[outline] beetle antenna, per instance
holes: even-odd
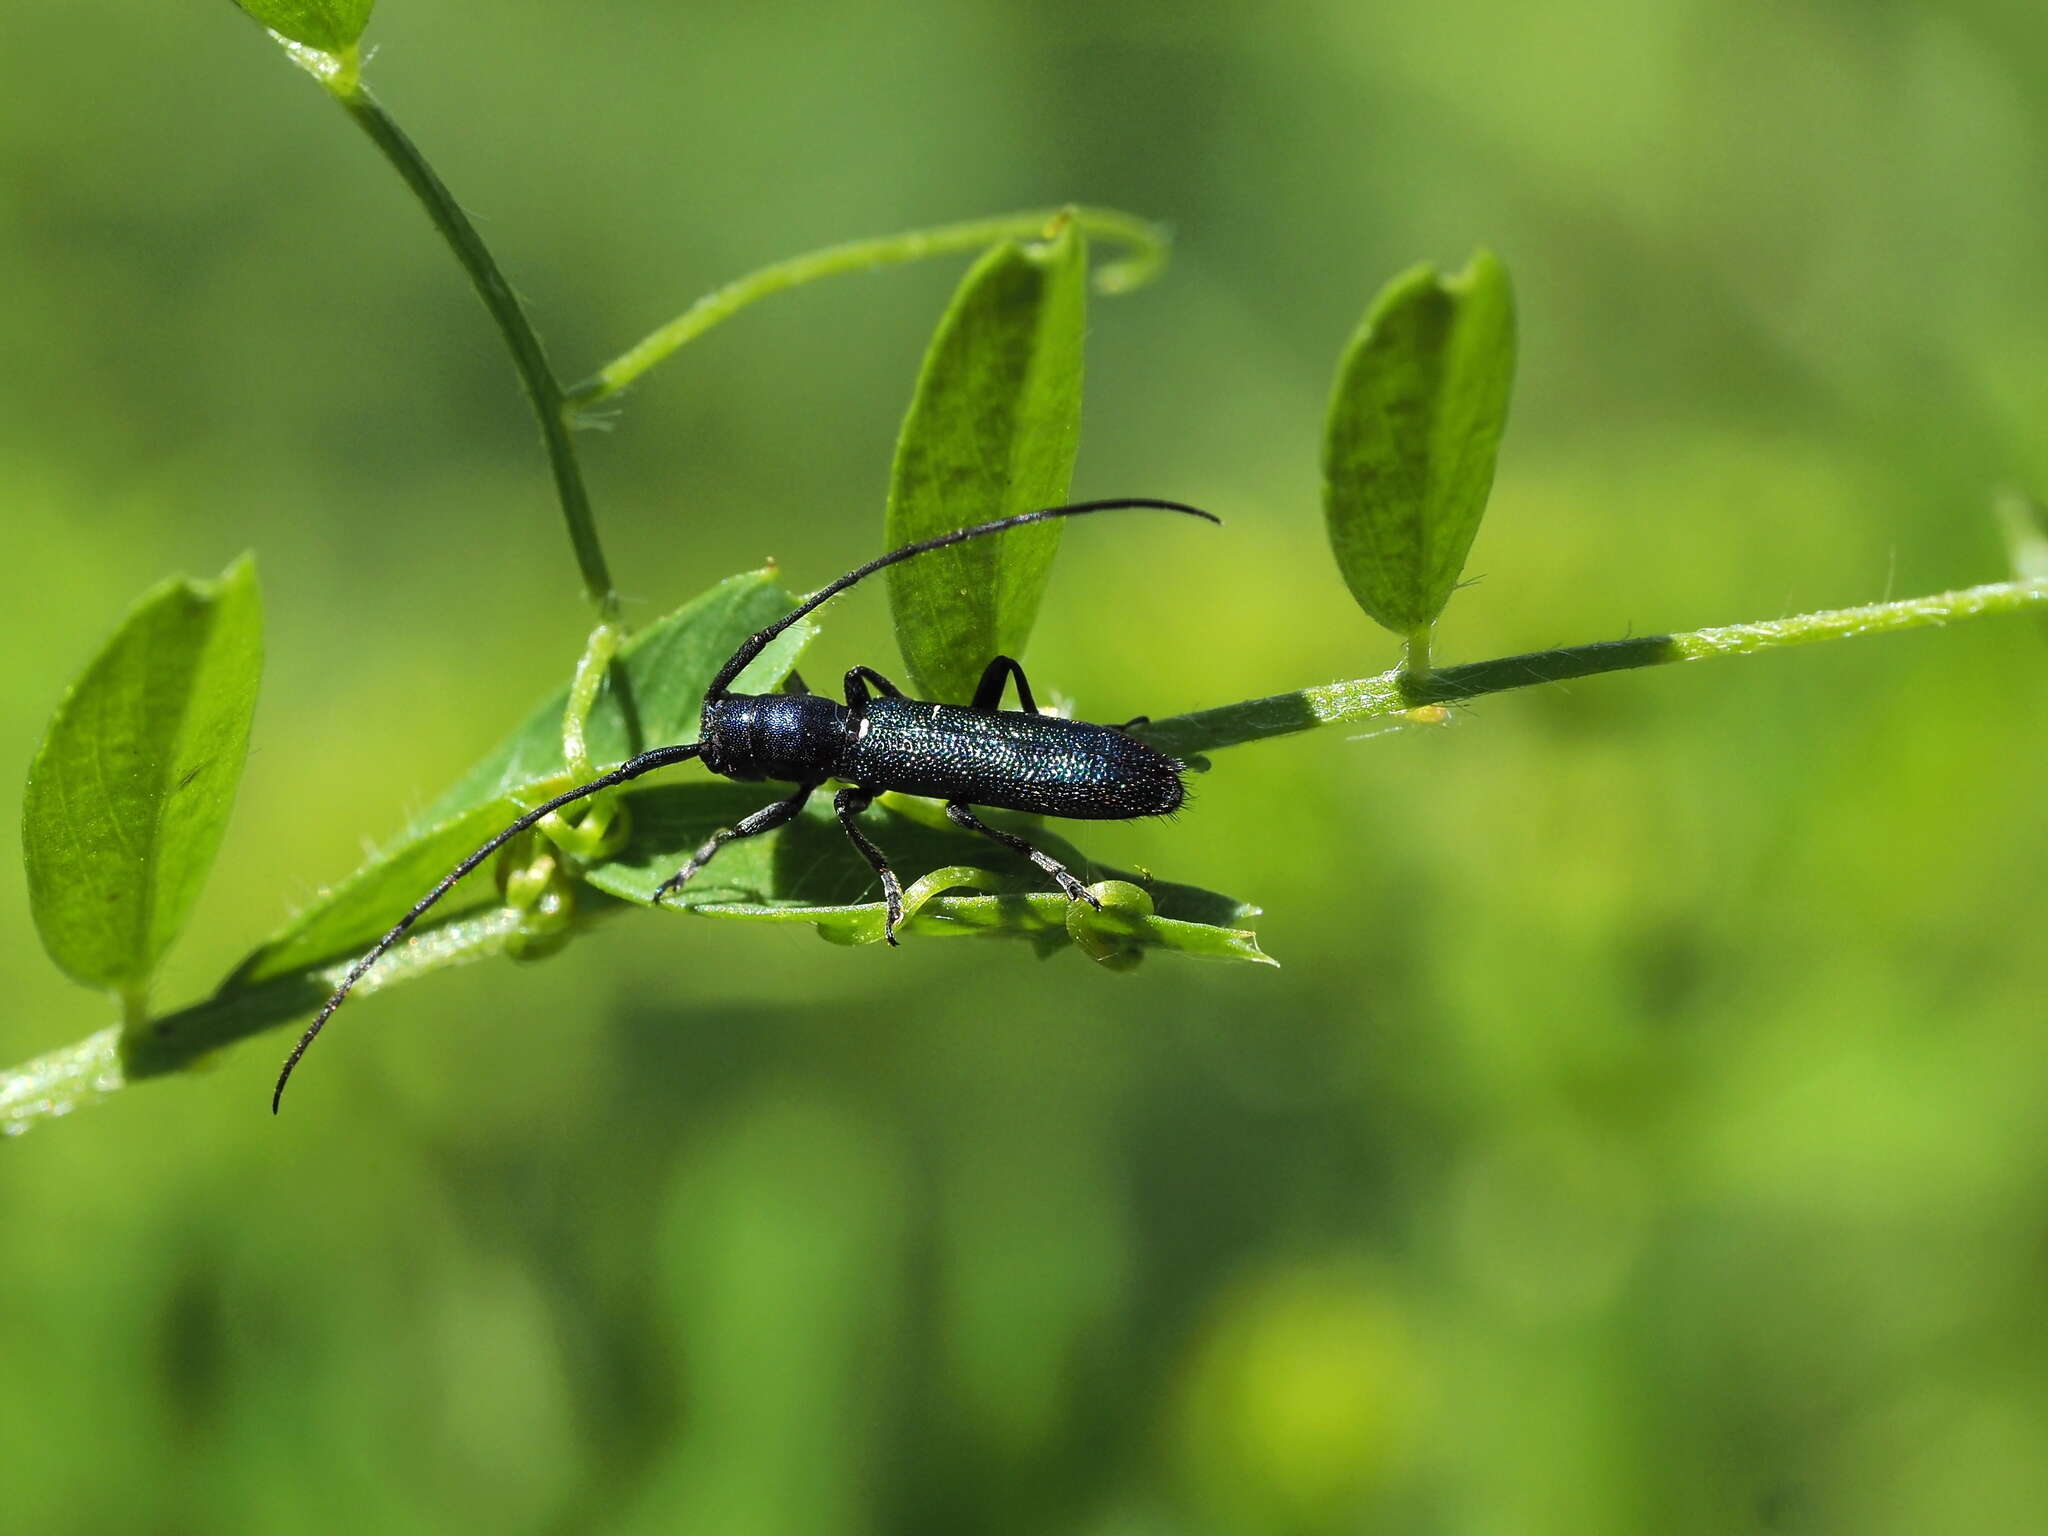
[[[283,1092],[295,1068],[327,1022],[376,962],[457,884],[507,842],[560,808],[664,766],[690,760],[703,754],[701,742],[651,749],[597,778],[553,798],[522,815],[464,859],[388,931],[374,946],[352,965],[286,1059],[273,1091],[272,1112],[277,1114]]]
[[[714,677],[705,694],[707,704],[722,699],[744,668],[782,632],[835,596],[879,570],[923,554],[986,535],[1041,521],[1116,509],[1158,509],[1192,515],[1220,525],[1221,519],[1199,508],[1172,501],[1152,499],[1109,499],[1074,503],[1026,512],[958,530],[898,548],[863,564],[814,593],[791,612],[748,638]]]

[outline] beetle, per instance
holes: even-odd
[[[892,947],[903,915],[902,886],[882,852],[856,823],[877,794],[893,791],[942,799],[950,821],[1032,860],[1070,900],[1102,904],[1068,869],[1023,838],[979,820],[975,805],[1089,821],[1171,815],[1183,803],[1186,765],[1126,733],[1141,717],[1114,728],[1040,713],[1021,665],[1008,655],[992,658],[966,706],[913,700],[872,667],[854,666],[844,676],[844,703],[811,693],[792,672],[783,694],[749,695],[730,691],[741,673],[778,635],[843,591],[886,567],[963,542],[1046,520],[1120,509],[1161,509],[1220,523],[1212,513],[1174,501],[1127,498],[1079,502],[1016,514],[905,545],[849,571],[743,642],[706,688],[697,742],[653,748],[519,816],[463,860],[353,964],[285,1060],[272,1095],[274,1115],[293,1071],[323,1027],[370,968],[461,880],[510,840],[564,807],[660,768],[696,759],[726,779],[793,783],[795,791],[709,837],[653,897],[657,905],[689,882],[728,842],[764,834],[792,820],[826,780],[844,780],[833,805],[844,833],[880,879],[886,907],[884,936]],[[1006,686],[1014,680],[1021,711],[999,709]]]

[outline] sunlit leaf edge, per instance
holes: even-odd
[[[260,24],[287,41],[330,54],[340,54],[356,46],[369,22],[376,0],[234,0],[238,7]]]

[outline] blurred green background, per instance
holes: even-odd
[[[1448,729],[1351,740],[1338,730],[1222,753],[1176,824],[1085,829],[1089,850],[1261,902],[1275,972],[1153,959],[1129,977],[996,942],[842,951],[796,931],[652,918],[618,924],[542,964],[474,967],[367,1001],[326,1043],[281,1122],[263,1112],[282,1037],[5,1146],[0,1167],[0,1522],[8,1532],[1622,1532],[2039,1530],[2048,1487],[2048,1038],[2042,1005],[2048,654],[2035,623],[1996,622],[1483,700]],[[1995,487],[2048,484],[2048,12],[1999,1],[1586,0],[1269,6],[932,0],[889,8],[383,0],[371,79],[475,213],[574,377],[721,279],[829,240],[1070,199],[1129,207],[1177,228],[1166,280],[1095,308],[1079,493],[1184,496],[1228,516],[1214,536],[1109,518],[1070,535],[1029,663],[1095,718],[1156,715],[1383,669],[1395,651],[1352,607],[1322,543],[1316,462],[1323,397],[1342,340],[1392,270],[1492,244],[1517,275],[1524,361],[1493,508],[1437,644],[1443,660],[1781,613],[1998,578]],[[0,760],[23,769],[61,688],[142,588],[258,550],[270,613],[269,670],[236,821],[162,997],[181,1003],[449,782],[568,670],[586,620],[530,423],[496,339],[418,210],[347,122],[229,6],[78,0],[0,17],[0,467],[15,580],[0,623]],[[642,620],[770,554],[805,588],[876,550],[893,430],[958,263],[835,281],[753,310],[653,375],[586,452],[614,564]],[[13,880],[0,883],[0,1060],[20,1061],[108,1022],[44,960]],[[894,661],[875,592],[835,610],[811,668]]]

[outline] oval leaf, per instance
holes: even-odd
[[[1078,440],[1086,301],[1086,256],[1081,235],[1071,224],[1040,245],[1005,244],[990,251],[968,272],[933,339],[896,448],[886,526],[888,546],[892,548],[969,525],[1066,501]],[[998,653],[1021,657],[1047,582],[1062,527],[1055,521],[950,548],[894,567],[887,573],[898,645],[918,692],[928,698],[966,702],[987,662]]]
[[[375,0],[235,0],[239,7],[282,39],[331,54],[344,54],[356,45],[369,21]]]
[[[1515,358],[1515,310],[1506,270],[1482,249],[1462,272],[1446,280],[1425,264],[1396,277],[1377,297],[1342,360],[1331,401],[1325,439],[1325,508],[1330,540],[1343,576],[1359,604],[1377,623],[1406,638],[1428,630],[1457,584],[1488,499],[1509,401]]]
[[[139,989],[181,928],[217,852],[244,763],[262,663],[262,614],[253,561],[244,556],[216,582],[170,581],[147,594],[61,702],[32,765],[24,803],[23,839],[32,911],[45,947],[62,970],[90,986]]]

